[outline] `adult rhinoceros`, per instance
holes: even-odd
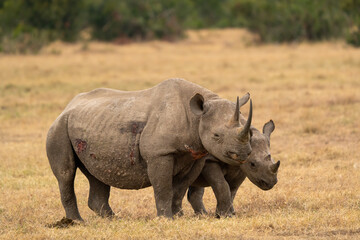
[[[68,105],[52,125],[48,133],[46,145],[47,154],[52,170],[58,181],[62,202],[67,218],[82,220],[77,207],[76,197],[74,191],[74,181],[76,170],[78,166],[88,179],[90,184],[90,189],[88,205],[93,211],[103,216],[109,216],[114,214],[108,203],[111,186],[123,189],[138,189],[153,186],[157,211],[158,216],[172,217],[172,199],[176,186],[175,182],[180,183],[179,178],[184,177],[196,179],[200,173],[204,162],[196,161],[191,157],[197,153],[208,152],[220,160],[230,164],[245,160],[251,152],[249,131],[252,117],[252,106],[250,100],[250,112],[246,124],[241,125],[239,121],[239,107],[249,100],[248,94],[238,100],[236,105],[230,101],[220,98],[214,93],[200,86],[181,79],[169,79],[147,90],[128,92],[110,89],[96,89],[90,92],[77,95]]]

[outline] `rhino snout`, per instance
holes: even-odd
[[[275,184],[277,183],[277,179],[275,179],[270,183],[267,182],[261,179],[261,180],[258,181],[258,185],[261,189],[266,191],[272,189]]]
[[[252,152],[252,149],[249,149],[247,153],[247,156],[250,156]]]

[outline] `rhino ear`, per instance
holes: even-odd
[[[239,99],[239,107],[240,107],[247,103],[250,98],[250,93],[249,92],[247,93],[242,97]]]
[[[190,108],[193,113],[198,116],[202,115],[204,112],[204,99],[202,95],[198,93],[197,93],[191,98],[190,103]]]
[[[269,140],[270,138],[270,136],[273,131],[274,131],[275,127],[274,123],[271,119],[270,121],[266,123],[263,127],[263,134],[268,137]]]

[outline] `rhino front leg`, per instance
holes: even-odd
[[[234,189],[231,189],[231,208],[230,210],[232,215],[236,215],[236,213],[233,205],[233,201],[236,195],[238,188]]]
[[[203,176],[210,185],[212,188],[216,197],[217,201],[216,216],[219,217],[223,216],[227,217],[232,215],[231,212],[231,197],[230,188],[225,178],[221,168],[219,164],[215,162],[207,162],[202,172]]]
[[[235,215],[236,213],[233,204],[234,199],[239,188],[245,179],[246,178],[245,174],[241,176],[238,175],[236,179],[232,179],[227,181],[229,183],[231,194],[231,211],[232,215]]]
[[[204,188],[202,187],[194,187],[190,186],[188,190],[187,197],[188,201],[189,201],[196,215],[197,214],[207,214],[207,212],[204,206],[203,202]]]
[[[173,187],[172,186],[173,174],[174,160],[173,156],[163,156],[155,159],[148,159],[148,173],[149,179],[153,187],[154,191],[157,213],[158,216],[164,216],[171,219],[173,215],[172,212]]]
[[[187,173],[184,177],[180,178],[175,178],[173,181],[173,203],[172,207],[173,211],[173,214],[183,215],[182,208],[182,201],[188,188],[189,188],[190,184],[194,182],[198,177],[200,175],[203,168],[205,164],[206,159],[204,156],[204,158],[196,160],[196,161],[193,165],[189,173]]]
[[[99,215],[103,217],[111,217],[115,215],[110,206],[108,200],[109,200],[110,192],[110,186],[105,184],[104,183],[100,181],[91,174],[89,172],[81,162],[79,160],[79,164],[78,164],[80,169],[87,178],[89,182],[90,188],[89,193],[88,204],[89,208]]]

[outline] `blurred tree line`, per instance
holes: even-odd
[[[360,0],[217,0],[75,0],[0,0],[0,52],[35,52],[48,43],[58,39],[70,42],[80,40],[84,32],[89,34],[91,39],[117,42],[136,41],[156,39],[174,40],[183,37],[186,29],[236,27],[245,27],[258,35],[262,42],[286,42],[306,40],[313,41],[338,38],[345,38],[347,42],[356,46],[360,46]]]

